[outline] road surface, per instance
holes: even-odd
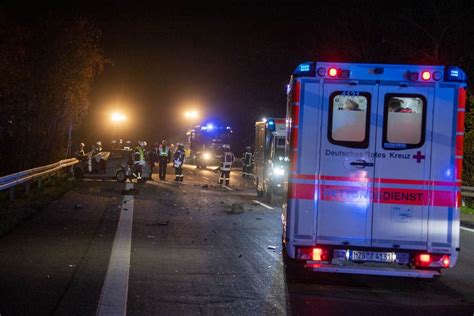
[[[186,165],[184,183],[175,183],[171,174],[166,181],[155,180],[135,187],[136,191],[123,191],[126,185],[110,181],[83,181],[45,210],[0,239],[0,315],[44,314],[67,315],[123,314],[138,315],[356,315],[474,315],[474,232],[461,231],[462,250],[457,266],[437,281],[362,276],[311,274],[305,281],[286,275],[282,260],[280,210],[277,204],[269,205],[263,199],[257,200],[251,181],[234,171],[228,188],[216,185],[218,175],[210,170],[199,170]]]

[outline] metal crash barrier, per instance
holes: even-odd
[[[55,174],[58,175],[61,170],[67,167],[72,166],[80,162],[75,158],[70,158],[48,165],[30,169],[9,175],[0,177],[0,192],[9,189],[10,191],[10,200],[15,200],[15,187],[22,184],[25,184],[25,193],[30,193],[30,187],[32,182],[37,181],[38,183],[38,188],[41,189],[42,183],[43,178],[47,176],[49,181],[51,178],[51,176]]]

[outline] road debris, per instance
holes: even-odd
[[[168,220],[164,222],[159,222],[148,224],[146,225],[149,226],[168,226],[169,224],[169,220]]]
[[[236,214],[240,214],[244,212],[244,208],[242,203],[233,203],[231,207],[231,213]]]
[[[77,209],[81,209],[84,207],[80,204],[77,204],[73,206],[75,207],[73,208]]]
[[[267,248],[267,249],[272,250],[276,250],[276,246],[272,246],[270,244]]]

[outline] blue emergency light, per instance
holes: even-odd
[[[465,82],[467,81],[467,76],[465,72],[461,69],[459,67],[451,66],[445,68],[444,80],[446,81]]]
[[[270,131],[275,131],[276,129],[275,123],[273,119],[271,119],[267,121],[268,127]]]
[[[307,62],[299,65],[295,70],[293,74],[293,75],[297,77],[300,76],[314,76],[315,74],[315,68],[316,64],[313,62]]]

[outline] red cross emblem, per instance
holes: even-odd
[[[417,161],[417,163],[421,163],[422,160],[425,159],[425,155],[424,154],[423,156],[421,151],[418,151],[416,155],[413,155],[413,159],[416,159]]]

